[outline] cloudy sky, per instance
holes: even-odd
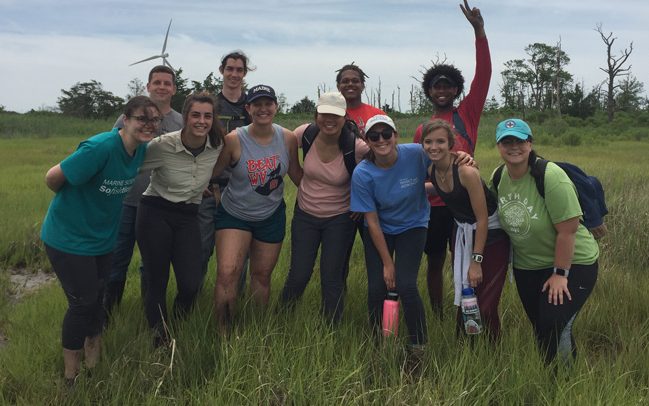
[[[468,82],[472,78],[474,67],[473,31],[460,10],[456,0],[343,1],[327,0],[154,1],[150,0],[0,0],[0,106],[19,112],[55,106],[62,89],[68,89],[79,81],[98,80],[110,91],[121,97],[126,96],[128,81],[137,77],[144,81],[155,61],[128,67],[129,63],[160,53],[169,18],[173,18],[167,49],[170,63],[176,68],[182,68],[184,77],[200,81],[217,68],[221,56],[234,49],[243,49],[258,69],[247,76],[248,84],[267,83],[286,95],[290,105],[305,96],[315,99],[318,88],[335,89],[335,69],[354,60],[370,77],[366,88],[377,89],[380,78],[383,96],[389,98],[400,89],[402,111],[408,110],[408,94],[412,85],[418,85],[421,69],[439,56],[461,68]],[[571,61],[566,69],[589,88],[606,78],[599,67],[605,66],[605,47],[594,28],[601,21],[606,32],[612,31],[617,38],[613,50],[618,53],[633,40],[634,50],[630,59],[633,74],[649,88],[649,2],[642,0],[597,0],[568,2],[564,0],[483,0],[469,5],[481,8],[490,45],[494,69],[490,94],[498,94],[501,67],[506,60],[525,57],[524,48],[535,41],[554,45],[560,39]]]

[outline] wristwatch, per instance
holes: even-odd
[[[556,267],[553,268],[553,273],[559,275],[559,276],[563,276],[567,278],[569,275],[569,269],[565,269]]]
[[[471,258],[474,262],[478,263],[482,263],[484,258],[482,254],[478,253],[472,253]]]

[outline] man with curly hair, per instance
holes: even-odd
[[[456,108],[453,103],[464,91],[464,79],[461,72],[454,65],[440,64],[432,66],[424,75],[422,83],[423,91],[434,107],[431,119],[443,119],[451,124],[456,136],[453,151],[464,151],[473,155],[477,139],[479,123],[488,92],[491,73],[491,65],[490,54],[484,26],[484,21],[478,8],[471,8],[466,0],[459,6],[475,32],[476,62],[476,71],[469,92]],[[428,234],[425,249],[428,258],[427,281],[429,296],[434,313],[442,316],[442,272],[452,232],[453,221],[451,213],[439,197],[432,195],[429,199],[431,206],[430,219],[428,227]],[[422,124],[417,128],[414,138],[415,143],[421,142]]]

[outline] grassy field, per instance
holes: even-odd
[[[573,161],[599,177],[607,191],[609,235],[601,241],[602,256],[598,284],[574,326],[580,355],[572,369],[559,371],[556,376],[543,366],[535,347],[531,331],[512,284],[507,282],[501,305],[503,340],[493,349],[480,338],[470,343],[455,339],[450,277],[446,279],[445,317],[442,321],[428,313],[429,344],[423,369],[417,376],[404,373],[403,341],[376,343],[369,337],[366,312],[366,279],[360,241],[356,244],[351,266],[345,314],[341,325],[333,328],[322,323],[319,316],[319,277],[315,275],[296,311],[289,315],[275,312],[276,299],[286,276],[288,264],[288,244],[284,248],[274,273],[270,308],[262,312],[243,299],[235,333],[229,340],[217,338],[210,311],[215,274],[213,265],[195,312],[188,319],[171,325],[176,348],[153,350],[144,318],[135,270],[140,258],[133,260],[124,300],[105,336],[104,359],[91,375],[83,373],[72,393],[65,390],[61,382],[60,324],[66,307],[63,292],[55,283],[13,307],[0,297],[0,329],[9,337],[9,344],[0,351],[0,404],[438,404],[649,404],[649,306],[646,302],[649,281],[646,249],[649,238],[649,186],[646,180],[648,143],[635,141],[608,142],[604,136],[575,147],[557,146],[559,137],[548,131],[539,138],[538,152],[548,158]],[[4,210],[0,223],[0,265],[26,268],[48,267],[37,235],[51,195],[43,183],[44,171],[72,151],[80,140],[106,125],[98,121],[89,133],[45,138],[0,137],[0,175],[0,195]],[[485,178],[498,163],[492,133],[499,116],[483,120],[477,156]],[[404,118],[396,121],[403,134],[411,134],[422,118]],[[278,121],[290,128],[309,119],[284,117]],[[287,187],[288,218],[292,213],[295,188]],[[6,287],[6,271],[0,272],[0,290]],[[420,275],[421,292],[425,296],[423,271]],[[175,291],[171,282],[169,300]],[[59,136],[67,131],[52,131]]]

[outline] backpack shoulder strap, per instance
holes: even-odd
[[[470,151],[472,156],[474,153],[474,145],[466,130],[464,123],[457,110],[458,109],[453,109],[453,125],[456,130],[462,138],[464,138],[468,145],[471,151]]]
[[[536,187],[538,192],[543,199],[545,199],[545,187],[544,182],[547,165],[549,161],[540,157],[539,156],[531,166],[530,172],[535,181]]]
[[[356,160],[355,151],[356,139],[359,135],[359,131],[356,123],[352,120],[347,120],[342,129],[339,145],[343,154],[344,163],[349,174],[351,176],[356,166]]]
[[[302,141],[303,159],[305,158],[317,135],[319,131],[318,126],[314,123],[310,123],[307,127],[304,132],[302,137]]]
[[[535,181],[535,184],[538,192],[542,198],[545,198],[544,185],[544,179],[548,161],[542,158],[537,158],[533,165],[532,164],[530,172]],[[495,169],[492,178],[492,184],[497,194],[498,192],[498,186],[501,179],[504,166],[504,164],[502,164]]]
[[[500,164],[495,170],[492,177],[492,184],[496,193],[497,195],[498,193],[498,189],[499,183],[501,179],[504,166],[504,164]]]

